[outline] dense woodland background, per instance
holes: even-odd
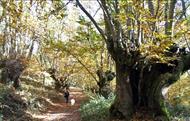
[[[47,120],[34,116],[44,114],[50,109],[56,111],[53,103],[63,105],[57,111],[74,110],[81,112],[75,115],[80,119],[65,118],[61,117],[53,120],[77,121],[79,120],[86,121],[105,121],[109,120],[138,121],[190,121],[190,78],[189,74],[190,64],[190,6],[190,0],[0,0],[0,83],[0,120],[22,121],[31,120]],[[77,106],[68,108],[64,102],[63,92],[66,87],[71,87],[72,98],[76,98]],[[80,95],[76,92],[80,92]]]

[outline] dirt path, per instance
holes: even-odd
[[[36,115],[35,118],[39,119],[41,121],[81,121],[80,114],[78,110],[82,102],[83,102],[87,99],[86,98],[84,94],[81,89],[77,88],[70,88],[70,99],[75,99],[75,101],[76,101],[74,105],[72,107],[70,103],[66,104],[63,97],[62,99],[61,97],[61,100],[57,100],[57,101],[55,100],[52,105],[49,106],[46,111],[43,115]]]

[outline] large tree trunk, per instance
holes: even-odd
[[[151,111],[151,114],[154,114],[155,117],[160,116],[164,118],[163,120],[168,120],[167,117],[167,115],[165,111],[163,106],[164,102],[161,92],[163,86],[172,75],[173,74],[168,72],[172,72],[173,68],[165,64],[158,63],[151,65],[144,68],[142,74],[142,76],[138,79],[140,79],[137,87],[138,87],[139,92],[138,95],[138,103],[136,104],[137,110],[142,107],[147,111]],[[136,95],[137,97],[137,94]]]
[[[151,114],[155,114],[155,116],[163,116],[165,117],[166,115],[163,109],[163,99],[161,94],[162,84],[165,78],[164,75],[160,74],[159,69],[155,68],[149,71],[145,69],[142,78],[140,74],[140,71],[130,68],[126,69],[125,65],[120,64],[116,64],[117,80],[116,94],[117,96],[113,105],[112,106],[110,110],[111,114],[111,116],[121,119],[130,120],[135,111],[141,111],[142,107],[144,109],[143,110],[148,112],[151,111]],[[163,119],[166,120],[168,119]]]
[[[129,73],[128,69],[126,65],[118,62],[116,62],[116,93],[116,97],[115,101],[111,107],[110,109],[111,117],[111,118],[122,119],[130,120],[131,117],[134,111],[133,101],[132,97],[132,91],[129,78]]]
[[[190,64],[188,63],[190,60],[190,55],[182,55],[181,60],[177,60],[170,62],[174,65],[170,65],[162,63],[154,63],[147,65],[140,64],[135,66],[128,66],[125,64],[121,64],[121,62],[116,61],[116,97],[115,101],[111,107],[110,109],[111,117],[114,118],[119,119],[123,119],[127,121],[131,119],[131,118],[135,112],[138,112],[142,114],[142,112],[146,112],[146,115],[155,116],[151,118],[157,119],[155,118],[160,118],[165,121],[169,120],[165,111],[164,103],[164,99],[161,93],[163,86],[167,84],[167,85],[172,83],[179,79],[180,75],[185,71],[190,68]]]

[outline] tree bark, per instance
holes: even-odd
[[[171,0],[169,5],[167,0],[165,6],[165,22],[166,20],[165,27],[165,34],[171,36],[172,34],[172,26],[174,17],[174,13],[175,5],[177,1],[175,0]],[[169,6],[169,11],[168,9]]]
[[[110,71],[109,70],[105,72],[101,69],[100,68],[97,72],[97,76],[99,77],[99,82],[98,80],[97,84],[99,88],[99,94],[106,98],[107,99],[111,93],[112,91],[111,87],[110,82],[111,81],[114,79],[115,75],[115,73]]]
[[[132,95],[132,91],[129,78],[129,74],[130,74],[126,65],[118,62],[116,62],[116,93],[116,97],[115,101],[111,107],[110,109],[111,117],[111,118],[122,119],[130,120],[134,112],[134,109]]]
[[[136,106],[138,111],[138,108],[145,108],[146,111],[150,110],[155,116],[161,116],[166,118],[163,120],[167,120],[167,116],[164,110],[163,111],[164,107],[163,102],[164,101],[161,92],[161,90],[166,81],[167,81],[172,74],[168,73],[171,72],[172,72],[173,68],[168,66],[169,65],[165,64],[159,63],[160,64],[155,64],[148,66],[144,68],[142,74],[143,72],[142,80],[141,78],[141,83],[138,88],[139,88],[140,91],[138,100],[138,104]]]
[[[17,89],[20,87],[20,82],[19,78],[23,71],[24,71],[25,67],[25,65],[20,61],[22,60],[16,59],[8,59],[6,60],[1,60],[0,65],[0,69],[2,69],[1,78],[2,83],[5,83],[6,84],[12,81],[13,81],[13,88],[14,86],[16,90]]]

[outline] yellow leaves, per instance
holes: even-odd
[[[171,104],[176,105],[176,104],[180,105],[178,104],[183,105],[190,106],[190,99],[189,101],[190,93],[190,86],[189,88],[190,82],[190,78],[188,74],[189,73],[186,73],[182,75],[178,81],[171,86],[168,92],[168,100],[169,100]]]
[[[163,33],[159,33],[155,32],[152,34],[156,37],[154,38],[157,38],[161,40],[167,39],[169,37],[165,34]]]
[[[166,49],[173,44],[173,43],[174,42],[169,39],[167,39],[163,40],[165,39],[161,40],[156,42],[150,41],[145,44],[144,44],[140,47],[140,51],[143,56],[144,56],[150,61],[156,62],[167,63],[176,57],[168,57],[165,55]]]
[[[8,8],[9,13],[12,17],[16,19],[20,19],[20,18],[22,14],[23,5],[23,1],[21,0],[20,2],[16,2],[12,1],[8,3],[7,10]]]
[[[21,23],[20,21],[22,16],[23,10],[23,2],[22,0],[18,1],[14,1],[12,0],[10,1],[2,1],[1,8],[2,6],[2,15],[0,19],[6,21],[7,24],[5,25],[7,25],[12,29],[16,29],[18,31],[20,28],[20,23]]]
[[[174,36],[176,40],[180,40],[181,37],[183,37],[183,40],[185,36],[186,38],[186,39],[190,37],[189,34],[190,30],[189,25],[189,21],[188,20],[184,20],[182,21],[181,21],[177,23],[176,24],[175,28],[173,29],[175,29]]]
[[[4,37],[3,34],[0,34],[0,45],[2,45],[5,40],[4,41]]]
[[[23,0],[21,0],[18,4],[19,8],[18,6],[18,11],[20,15],[22,14],[23,10]]]
[[[141,17],[139,20],[142,22],[157,22],[158,20],[156,18],[150,17]]]

